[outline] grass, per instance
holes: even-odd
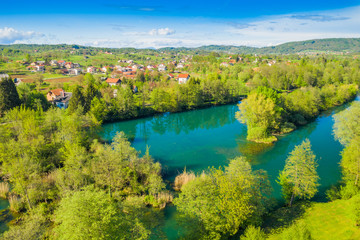
[[[9,208],[11,211],[16,212],[20,212],[23,206],[23,204],[21,200],[21,198],[14,194],[10,194],[8,198],[10,207]]]
[[[0,197],[3,198],[7,198],[8,193],[9,195],[10,188],[9,184],[6,182],[0,182]]]
[[[326,240],[333,239],[339,240],[360,239],[360,228],[355,226],[355,222],[352,218],[352,205],[354,198],[349,200],[337,200],[333,202],[325,203],[312,203],[305,211],[302,215],[297,221],[303,221],[307,226],[312,235],[313,239],[320,240]],[[270,229],[276,233],[269,236],[268,240],[274,240],[281,239],[281,234],[278,230],[282,228],[276,229]]]
[[[174,188],[176,191],[180,191],[183,186],[189,182],[195,179],[196,177],[194,173],[192,172],[187,172],[185,167],[184,172],[177,176],[176,177],[174,183]]]

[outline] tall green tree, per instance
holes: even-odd
[[[262,190],[270,187],[266,184],[260,184],[260,182],[265,183],[267,180],[251,170],[250,164],[243,158],[238,158],[231,161],[230,165],[223,171],[220,169],[211,169],[209,173],[197,177],[183,186],[180,196],[173,201],[178,210],[188,218],[197,220],[200,224],[200,228],[204,229],[205,234],[202,238],[219,239],[222,237],[234,235],[237,231],[247,223],[258,223],[256,216],[260,216],[266,211],[262,204],[264,199],[262,196]]]
[[[94,98],[98,95],[98,91],[95,85],[92,81],[89,81],[89,83],[85,89],[84,102],[84,111],[87,112],[89,111],[91,107],[91,103]]]
[[[317,165],[315,159],[316,157],[312,151],[310,142],[307,138],[291,152],[289,156],[286,160],[284,169],[280,172],[279,179],[279,183],[282,187],[282,191],[284,196],[286,200],[289,200],[289,206],[292,206],[293,201],[297,198],[304,199],[310,199],[315,195],[317,191],[319,177],[316,171]]]
[[[5,111],[9,110],[17,106],[20,106],[21,102],[15,85],[11,78],[3,78],[5,79],[0,79],[0,116],[4,116]]]
[[[356,138],[360,138],[360,102],[354,102],[348,109],[336,114],[334,117],[335,122],[334,125],[334,132],[336,139],[340,141],[340,143],[346,146],[347,145],[354,139]]]
[[[271,98],[267,97],[262,94],[252,93],[238,105],[240,111],[236,113],[236,116],[241,122],[246,124],[248,128],[247,133],[247,139],[255,141],[274,141],[274,137],[270,135],[274,130],[278,129],[281,121],[281,114],[277,107],[275,103]]]
[[[79,108],[83,110],[81,111],[84,111],[84,107],[85,101],[84,95],[83,95],[81,87],[77,85],[74,89],[72,93],[72,96],[69,103],[69,108],[68,108],[70,113],[72,113],[79,109]]]

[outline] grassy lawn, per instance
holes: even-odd
[[[308,227],[312,235],[313,239],[320,240],[341,240],[360,239],[360,228],[355,226],[354,222],[352,219],[352,209],[351,205],[353,200],[352,199],[348,200],[337,200],[333,202],[325,203],[314,203],[309,206],[302,215],[299,219],[304,221]],[[274,234],[270,235],[268,239],[272,240],[281,239],[280,234]]]
[[[60,74],[45,73],[43,75],[44,79],[60,78],[64,77],[64,75]]]

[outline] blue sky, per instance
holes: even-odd
[[[55,44],[59,43],[76,44],[104,47],[131,47],[142,48],[153,47],[157,48],[170,46],[175,47],[185,46],[192,47],[214,44],[230,45],[265,46],[274,45],[290,41],[297,41],[318,38],[343,37],[360,37],[360,1],[316,1],[312,0],[294,1],[244,1],[240,0],[204,1],[187,0],[179,1],[138,1],[108,0],[102,1],[80,0],[72,2],[52,1],[14,1],[6,0],[1,5],[3,10],[0,14],[0,44],[27,43],[36,43]]]

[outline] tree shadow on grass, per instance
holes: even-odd
[[[291,207],[286,206],[279,208],[278,208],[272,211],[266,216],[264,217],[264,221],[262,227],[266,232],[272,232],[277,230],[278,229],[286,228],[292,224],[297,220],[301,218],[308,208],[313,204],[309,201],[300,201],[296,203]]]

